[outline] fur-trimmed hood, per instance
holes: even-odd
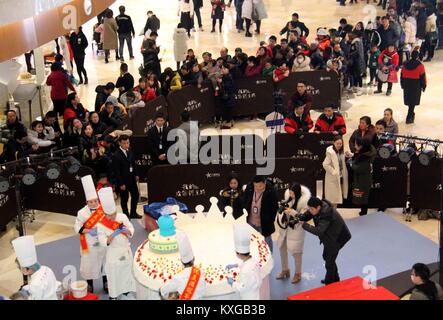
[[[299,200],[298,201],[296,208],[294,208],[295,210],[299,212],[302,210],[307,208],[308,206],[307,204],[312,195],[311,194],[310,190],[305,186],[303,185],[301,185],[301,196]],[[290,197],[289,194],[289,189],[286,189],[284,197],[286,202],[287,201],[288,201]]]

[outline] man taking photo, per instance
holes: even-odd
[[[303,229],[319,237],[320,241],[324,246],[323,254],[323,258],[325,262],[326,274],[325,279],[320,282],[324,283],[325,285],[340,281],[336,260],[340,250],[351,238],[351,234],[343,219],[331,203],[326,200],[321,200],[316,197],[311,197],[308,203],[308,211],[300,216],[299,219]],[[311,220],[312,218],[314,222],[314,226],[306,222]]]

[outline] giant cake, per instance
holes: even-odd
[[[206,297],[218,296],[235,293],[233,289],[227,282],[227,276],[237,278],[238,269],[226,270],[226,265],[238,262],[235,251],[233,229],[233,223],[246,223],[246,214],[236,220],[232,217],[232,210],[223,217],[223,213],[211,211],[205,214],[200,210],[192,218],[187,214],[177,212],[175,223],[176,229],[184,231],[188,236],[192,246],[195,258],[195,265],[203,270],[206,283]],[[159,223],[160,229],[149,235],[148,239],[139,246],[134,256],[134,263],[133,267],[136,280],[142,285],[152,290],[157,291],[183,269],[179,253],[175,250],[168,250],[166,243],[177,246],[174,235],[170,235],[165,238],[161,236],[163,227],[170,225],[169,218],[167,223]],[[272,255],[262,235],[251,227],[251,254],[260,264],[263,279],[271,272],[273,265]],[[169,239],[165,244],[164,239]]]

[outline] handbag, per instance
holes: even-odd
[[[377,72],[377,76],[380,81],[380,82],[384,83],[387,82],[389,75],[389,69],[384,70],[382,69],[378,69]]]

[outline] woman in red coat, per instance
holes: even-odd
[[[262,69],[261,65],[260,65],[259,61],[256,57],[252,56],[250,56],[247,61],[247,66],[245,72],[245,77],[252,77],[261,75]]]
[[[381,74],[388,74],[387,80],[383,81],[383,77],[379,75],[378,77],[379,79],[377,87],[377,91],[374,92],[375,94],[382,93],[382,87],[384,82],[388,82],[388,88],[386,94],[388,96],[390,96],[392,92],[393,83],[398,83],[397,69],[399,64],[399,56],[394,44],[389,44],[387,48],[382,52],[378,59],[379,68],[378,72]]]
[[[58,115],[62,116],[64,112],[68,91],[68,87],[71,91],[75,92],[76,90],[68,79],[67,75],[62,69],[61,65],[58,63],[53,63],[51,66],[51,72],[47,79],[46,84],[51,87],[51,98],[53,103],[54,109],[53,109]]]

